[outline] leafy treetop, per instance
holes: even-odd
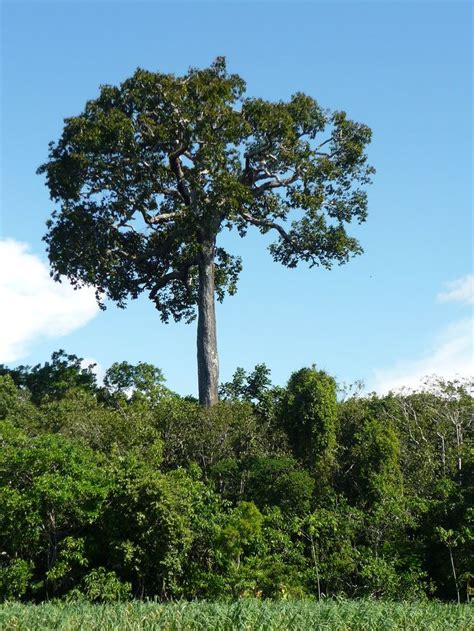
[[[95,285],[100,302],[106,296],[123,307],[128,297],[134,298],[146,291],[164,319],[193,320],[199,295],[199,255],[205,242],[215,243],[215,236],[224,228],[236,228],[242,237],[252,225],[264,233],[275,231],[276,239],[269,247],[274,260],[293,268],[301,261],[328,268],[362,251],[358,241],[346,233],[346,225],[353,220],[364,222],[368,203],[363,188],[374,169],[368,166],[364,150],[372,135],[369,127],[349,120],[343,111],[327,112],[313,98],[296,92],[288,102],[245,97],[245,82],[237,75],[227,73],[225,59],[220,56],[208,69],[191,69],[183,76],[138,70],[118,87],[103,85],[97,99],[89,101],[80,115],[67,118],[60,141],[50,144],[49,160],[38,171],[46,174],[52,200],[62,203],[48,223],[47,245],[55,279],[65,275],[76,285]],[[226,292],[234,294],[242,261],[217,245],[213,250],[216,294],[220,301]]]

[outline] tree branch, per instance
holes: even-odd
[[[241,178],[241,182],[250,186],[261,180],[268,179],[270,180],[252,189],[253,194],[258,196],[267,190],[287,186],[297,180],[299,176],[297,169],[292,175],[282,179],[277,174],[273,173],[265,166],[261,164],[255,167],[252,167],[251,162],[251,158],[249,154],[245,154],[245,167]],[[270,154],[272,158],[277,159],[272,155]]]
[[[169,155],[169,159],[170,167],[176,177],[178,190],[182,197],[186,205],[190,206],[191,202],[191,194],[189,190],[185,179],[181,161],[180,160],[180,155],[183,155],[186,150],[186,146],[181,145],[176,151]]]
[[[189,270],[193,265],[197,264],[197,258],[191,258],[184,262],[180,268],[172,271],[154,280],[154,286],[149,295],[152,300],[154,300],[159,290],[166,286],[170,282],[174,280],[178,280],[184,283],[189,296],[191,289],[189,281]]]
[[[241,216],[249,222],[256,226],[264,227],[270,229],[274,229],[279,232],[280,236],[291,245],[297,249],[296,245],[289,235],[281,225],[271,221],[270,220],[260,219],[242,211]]]
[[[154,280],[154,286],[149,295],[151,299],[154,299],[159,290],[166,286],[168,283],[174,280],[183,280],[183,270],[175,270],[164,275],[159,278]]]
[[[306,251],[297,244],[280,224],[269,220],[261,219],[249,214],[250,213],[241,212],[241,216],[253,225],[275,230],[280,234],[281,238],[287,242],[291,246],[295,252],[300,252],[303,256],[305,260],[311,260],[313,265],[318,266],[319,263],[316,257],[308,251]]]
[[[151,217],[144,211],[142,211],[142,215],[145,222],[149,225],[155,225],[163,222],[175,220],[181,216],[181,212],[176,212],[164,213]]]
[[[332,135],[331,137],[327,139],[318,145],[316,147],[316,151],[333,140],[333,139]]]
[[[254,195],[260,195],[264,192],[272,189],[287,186],[296,181],[300,175],[296,171],[293,175],[286,178],[280,179],[279,175],[270,175],[274,178],[253,189]]]

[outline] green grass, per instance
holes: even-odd
[[[406,631],[474,631],[474,606],[434,603],[402,603],[376,602],[368,600],[350,601],[325,601],[320,604],[309,601],[261,601],[248,599],[231,603],[183,602],[162,605],[149,602],[135,602],[105,605],[54,603],[46,603],[39,605],[28,605],[9,603],[0,606],[0,630],[5,631],[47,631],[53,629],[59,631],[125,631],[162,629],[167,630],[214,630],[218,631],[237,630],[293,631],[304,630],[348,630],[387,631],[395,629]]]

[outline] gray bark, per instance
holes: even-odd
[[[208,407],[214,405],[218,400],[218,391],[219,369],[216,332],[214,266],[214,244],[206,241],[202,246],[199,262],[198,322],[197,329],[197,351],[199,400],[200,404]]]
[[[448,543],[448,547],[451,565],[452,569],[453,577],[456,589],[457,597],[457,603],[460,604],[461,602],[460,594],[459,585],[457,577],[452,550],[452,546]]]

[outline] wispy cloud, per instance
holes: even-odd
[[[435,375],[448,379],[468,377],[474,375],[473,340],[474,321],[471,317],[450,324],[438,337],[431,348],[423,357],[411,360],[401,361],[392,367],[375,371],[373,378],[369,385],[371,390],[384,394],[391,390],[398,390],[402,388],[415,389],[421,387],[426,377]]]
[[[0,311],[0,362],[12,362],[26,356],[32,343],[42,337],[56,337],[63,336],[84,325],[99,312],[92,287],[75,291],[69,282],[56,283],[50,278],[47,265],[28,251],[28,245],[11,239],[0,239],[0,303],[2,307]]]
[[[474,274],[469,274],[465,276],[450,282],[446,283],[444,291],[440,292],[437,296],[438,302],[461,302],[467,304],[474,304]]]
[[[373,376],[368,385],[370,389],[382,394],[404,388],[413,389],[421,388],[426,378],[434,375],[447,379],[464,378],[474,376],[474,346],[473,342],[474,324],[474,318],[472,315],[450,323],[444,328],[434,340],[430,347],[422,357],[402,360],[393,366],[374,371]],[[457,301],[467,304],[473,304],[474,274],[466,276],[446,284],[446,290],[438,294],[437,298],[439,302]]]

